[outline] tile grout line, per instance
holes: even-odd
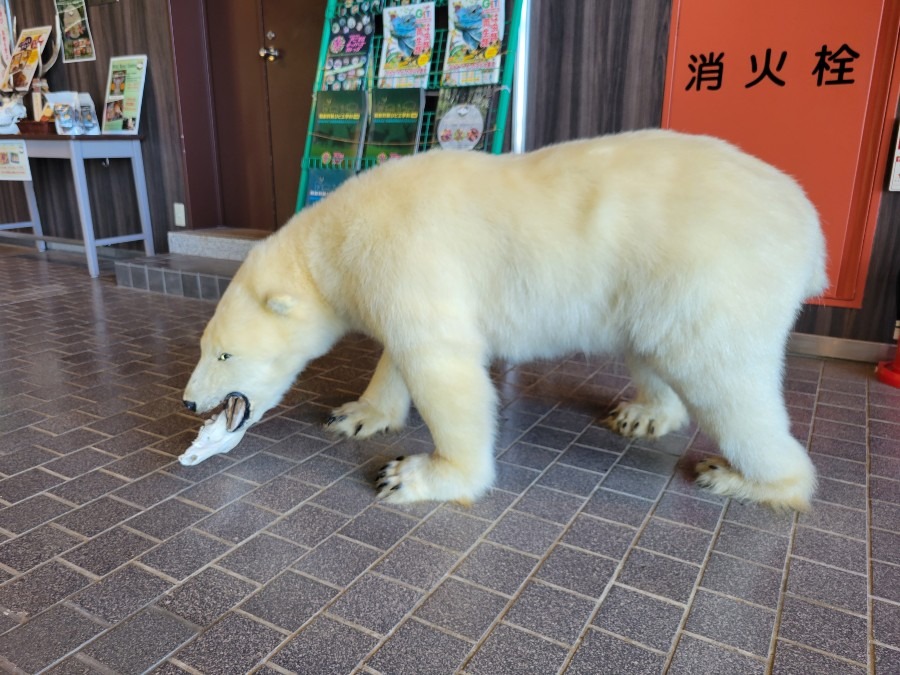
[[[685,610],[673,637],[668,654],[661,671],[664,674],[668,672],[672,665],[678,648],[686,630],[686,626],[697,594],[699,590],[709,562],[725,521],[726,514],[733,500],[729,497],[723,504],[714,530],[699,571],[688,598]]]

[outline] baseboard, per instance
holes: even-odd
[[[837,338],[801,333],[792,333],[788,345],[788,351],[794,354],[872,363],[883,361],[889,361],[894,358],[896,346],[891,344]]]

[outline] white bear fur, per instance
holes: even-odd
[[[252,424],[279,401],[308,361],[325,353],[345,332],[358,331],[379,340],[385,351],[362,398],[335,411],[331,426],[344,435],[362,437],[403,426],[412,400],[434,436],[435,452],[391,461],[379,477],[379,494],[396,503],[427,499],[472,501],[493,484],[496,393],[485,368],[494,357],[514,361],[611,351],[625,354],[639,393],[636,401],[614,412],[613,426],[628,435],[659,435],[686,424],[689,413],[719,445],[727,462],[700,465],[700,482],[719,493],[803,510],[815,489],[815,471],[803,447],[791,435],[781,388],[785,343],[802,301],[827,288],[824,241],[816,211],[792,177],[720,140],[659,130],[648,130],[560,144],[522,155],[434,151],[392,162],[350,180],[323,201],[298,213],[281,229],[255,247],[224,294],[201,339],[201,357],[183,395],[205,413],[234,391],[249,397]]]

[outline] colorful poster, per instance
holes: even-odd
[[[102,129],[103,133],[118,134],[137,134],[147,67],[147,55],[133,55],[131,56],[113,57],[110,61],[110,65],[103,116]]]
[[[56,0],[56,5],[62,36],[62,48],[63,62],[67,63],[96,60],[96,56],[85,4],[85,0]]]
[[[383,38],[379,77],[379,88],[419,88],[426,87],[431,64],[435,38],[434,1],[416,4],[390,7],[383,10]]]
[[[500,0],[455,0],[448,4],[448,37],[442,82],[442,86],[472,86],[498,83],[501,63],[501,50],[504,33],[504,3]]]
[[[40,62],[41,53],[46,45],[52,29],[50,25],[22,30],[0,84],[0,90],[8,92],[14,90],[24,92],[29,91],[31,81]]]
[[[26,144],[24,140],[5,140],[0,140],[0,180],[9,181],[31,181],[32,179],[26,148]]]

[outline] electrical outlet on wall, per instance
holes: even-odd
[[[185,206],[183,203],[175,202],[174,205],[174,224],[179,227],[186,227],[186,221]]]

